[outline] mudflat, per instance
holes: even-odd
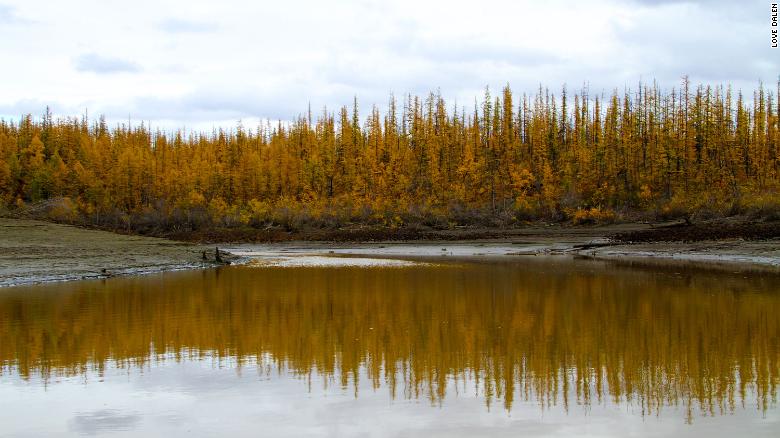
[[[33,220],[0,218],[0,286],[5,286],[43,282],[109,277],[114,276],[203,267],[213,264],[202,260],[202,246],[157,238],[125,235]],[[210,248],[209,257],[213,257],[214,248]]]
[[[421,259],[426,262],[436,259],[456,258],[481,259],[538,257],[582,257],[599,260],[608,260],[636,265],[676,265],[697,266],[704,269],[749,270],[770,271],[780,273],[780,245],[775,241],[745,241],[736,239],[698,242],[663,242],[628,244],[612,241],[606,237],[587,238],[581,235],[555,238],[546,236],[525,236],[523,240],[439,241],[417,242],[339,243],[304,242],[276,244],[226,244],[225,248],[232,254],[249,261],[251,266],[359,266],[370,264],[387,266],[391,262]]]

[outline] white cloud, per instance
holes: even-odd
[[[110,57],[92,53],[77,56],[74,61],[74,65],[79,72],[90,72],[100,74],[107,74],[128,72],[132,73],[141,71],[140,67],[135,63],[118,58]]]
[[[8,25],[13,24],[19,24],[22,20],[17,16],[15,11],[12,7],[8,5],[0,4],[0,24]]]
[[[295,117],[311,104],[317,114],[324,105],[334,109],[358,96],[365,111],[373,104],[384,106],[389,94],[423,93],[440,88],[445,97],[470,106],[488,84],[495,90],[509,82],[517,92],[533,92],[540,83],[557,90],[564,82],[572,89],[587,81],[592,90],[610,90],[654,79],[667,88],[678,84],[681,75],[688,73],[693,81],[732,82],[737,88],[752,89],[760,79],[772,84],[780,71],[779,52],[769,47],[766,3],[756,0],[741,3],[692,1],[683,2],[636,0],[547,1],[393,1],[358,0],[334,2],[305,0],[291,4],[275,1],[165,1],[141,0],[130,3],[78,0],[67,2],[36,0],[0,0],[0,38],[14,43],[0,45],[0,58],[13,68],[0,69],[0,117],[15,117],[38,101],[40,114],[48,103],[57,114],[105,113],[109,120],[148,120],[166,126],[210,127],[212,123],[233,126],[238,119]]]
[[[167,18],[160,24],[160,28],[162,31],[174,33],[193,33],[212,32],[218,30],[218,26],[214,23],[197,21],[185,20],[177,18]]]

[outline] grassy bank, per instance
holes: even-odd
[[[4,286],[51,281],[57,281],[94,278],[106,278],[118,275],[138,274],[171,270],[214,266],[214,248],[156,238],[137,236],[131,236],[40,221],[0,218],[0,286]],[[203,259],[203,250],[207,250],[207,260]]]

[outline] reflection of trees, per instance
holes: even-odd
[[[664,271],[638,271],[591,264],[552,264],[524,265],[508,264],[380,269],[258,269],[242,268],[50,286],[6,291],[0,298],[0,358],[6,370],[27,378],[32,375],[75,374],[115,362],[123,366],[143,365],[153,354],[174,353],[179,359],[206,354],[243,360],[269,360],[299,375],[318,374],[349,388],[364,371],[376,387],[387,385],[394,397],[443,399],[449,382],[476,384],[488,404],[498,399],[509,410],[515,398],[536,400],[543,406],[631,401],[645,414],[656,413],[664,405],[675,405],[712,414],[728,412],[755,396],[758,409],[765,410],[775,401],[779,370],[780,301],[777,277],[734,278],[727,275],[672,275]]]

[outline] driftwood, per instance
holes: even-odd
[[[603,242],[599,243],[592,243],[573,245],[572,250],[585,250],[595,248],[610,246],[615,245],[615,243],[609,242]]]

